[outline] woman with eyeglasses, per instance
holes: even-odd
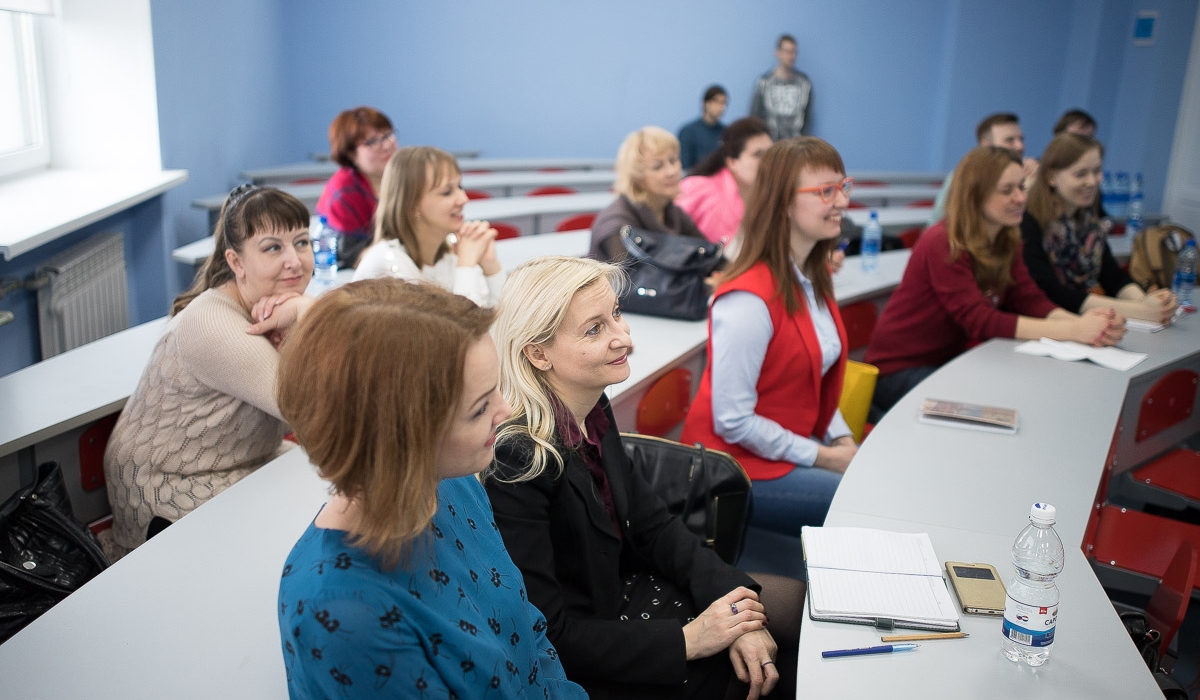
[[[804,525],[821,525],[838,484],[858,449],[838,407],[847,353],[845,332],[834,298],[828,256],[837,243],[852,184],[837,150],[817,137],[800,137],[775,143],[763,155],[743,226],[742,246],[717,291],[710,310],[709,362],[686,420],[681,440],[729,452],[738,459],[754,481],[753,525],[796,536]]]
[[[1168,322],[1174,315],[1179,302],[1168,288],[1144,292],[1118,264],[1109,249],[1105,227],[1101,225],[1099,198],[1104,147],[1091,137],[1065,132],[1054,137],[1043,155],[1039,171],[1030,192],[1028,209],[1021,223],[1024,261],[1032,277],[1053,302],[1075,313],[1094,308],[1111,308],[1123,315],[1156,323]],[[1105,294],[1091,293],[1099,286]]]
[[[947,199],[946,218],[927,230],[916,243],[901,282],[885,307],[868,347],[865,361],[880,368],[871,412],[875,420],[936,369],[976,344],[995,338],[1072,340],[1098,346],[1114,345],[1125,335],[1124,318],[1107,308],[1092,309],[1078,315],[1057,306],[1036,285],[1022,260],[1020,226],[1025,208],[1024,173],[1020,157],[1005,148],[984,145],[969,152],[956,167]]]
[[[326,184],[316,206],[316,213],[325,218],[327,225],[339,232],[338,267],[345,268],[355,266],[362,251],[371,243],[374,231],[373,222],[385,166],[396,149],[396,136],[392,124],[386,115],[370,107],[362,106],[340,113],[331,123],[329,134],[332,159],[341,166]]]

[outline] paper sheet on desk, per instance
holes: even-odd
[[[1127,371],[1149,357],[1144,353],[1136,353],[1111,347],[1099,348],[1072,341],[1058,341],[1047,338],[1043,338],[1037,341],[1028,341],[1017,346],[1015,350],[1020,353],[1037,356],[1044,356],[1067,361],[1089,360],[1101,366],[1120,371]]]

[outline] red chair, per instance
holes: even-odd
[[[559,222],[555,230],[557,232],[564,232],[590,229],[597,215],[596,213],[589,213],[585,214],[580,214],[569,217]]]
[[[1170,646],[1182,624],[1188,608],[1192,591],[1195,587],[1197,580],[1198,557],[1194,548],[1185,542],[1178,549],[1144,611],[1150,627],[1161,632],[1161,648],[1165,650]]]
[[[865,209],[869,208],[868,205],[862,203],[857,201],[851,200],[848,205],[847,209]]]
[[[527,192],[525,196],[543,196],[560,195],[575,194],[578,192],[571,188],[560,186],[545,186],[533,189]]]
[[[1117,485],[1123,499],[1145,504],[1151,504],[1178,511],[1200,508],[1200,452],[1176,447],[1121,476]],[[1140,405],[1134,435],[1135,442],[1142,443],[1191,418],[1196,401],[1200,375],[1193,371],[1181,369],[1166,374],[1153,385],[1143,398]]]
[[[118,412],[102,418],[96,421],[80,435],[78,442],[79,456],[79,466],[82,491],[87,492],[104,488],[106,484],[103,462],[107,445],[120,413]]]
[[[521,236],[521,232],[519,228],[510,224],[493,222],[489,225],[497,230],[497,240],[516,238]]]
[[[486,191],[469,189],[464,191],[469,200],[476,200],[489,199],[493,196]]]
[[[853,182],[855,187],[871,187],[886,186],[890,183],[882,180],[861,180],[857,179]]]
[[[898,235],[898,237],[905,249],[912,249],[923,232],[924,228],[920,226],[917,226],[906,230]]]
[[[636,432],[643,434],[662,437],[681,423],[686,416],[692,395],[692,372],[684,368],[677,368],[668,372],[657,380],[640,400],[637,409]]]
[[[921,200],[916,200],[908,203],[906,206],[910,208],[918,208],[931,207],[935,205],[935,199],[923,199]]]
[[[847,352],[852,352],[868,345],[878,318],[878,311],[875,305],[869,301],[862,301],[839,308],[847,337]]]

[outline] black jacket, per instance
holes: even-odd
[[[509,478],[526,470],[533,453],[528,440],[496,443],[496,474],[484,479],[497,524],[512,559],[522,571],[530,600],[544,613],[549,625],[547,636],[557,648],[568,677],[594,693],[590,680],[607,688],[613,682],[659,686],[659,692],[683,683],[688,674],[682,626],[677,620],[618,620],[625,574],[639,570],[662,575],[691,596],[698,612],[739,585],[759,591],[761,587],[745,574],[724,562],[671,514],[646,481],[631,470],[607,398],[600,399],[612,426],[602,438],[602,458],[624,539],[617,539],[610,517],[594,490],[591,475],[578,452],[560,448],[566,464],[561,475],[552,461],[538,478],[515,484],[501,483],[495,476]],[[638,689],[630,687],[618,697],[636,697]]]

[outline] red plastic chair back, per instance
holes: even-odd
[[[1143,397],[1139,410],[1135,438],[1135,442],[1141,442],[1189,418],[1196,400],[1197,386],[1200,381],[1200,375],[1191,370],[1176,370],[1160,378]]]
[[[120,414],[118,412],[99,419],[80,435],[78,444],[81,486],[84,493],[105,487],[106,483],[103,462],[107,444]]]
[[[572,216],[560,221],[556,227],[556,232],[563,232],[590,229],[597,215],[596,213],[587,213]]]
[[[560,195],[575,194],[578,192],[570,187],[556,186],[544,186],[533,189],[526,193],[526,196],[537,196]]]
[[[905,249],[912,249],[923,232],[924,228],[920,226],[917,226],[906,230],[898,235],[898,237]]]
[[[1145,608],[1145,614],[1150,627],[1160,631],[1162,649],[1168,648],[1182,625],[1197,578],[1197,555],[1192,546],[1186,542],[1181,544]]]
[[[847,352],[852,352],[868,345],[878,318],[878,310],[872,302],[862,301],[839,308],[847,336]]]
[[[513,225],[504,223],[492,222],[490,225],[497,230],[497,240],[501,240],[520,237],[521,233],[520,229]]]
[[[873,180],[863,179],[865,180],[856,179],[854,183],[854,187],[869,187],[886,186],[890,183],[882,180]]]
[[[913,201],[907,204],[907,207],[912,208],[916,208],[931,207],[935,205],[935,199],[923,199]]]
[[[464,191],[469,200],[491,199],[492,195],[486,191],[469,189]]]
[[[692,389],[692,372],[683,368],[677,368],[668,372],[657,380],[640,400],[637,408],[636,429],[638,433],[662,437],[685,419],[690,404]]]
[[[848,205],[847,209],[865,209],[870,208],[865,204],[857,201],[851,200]]]

